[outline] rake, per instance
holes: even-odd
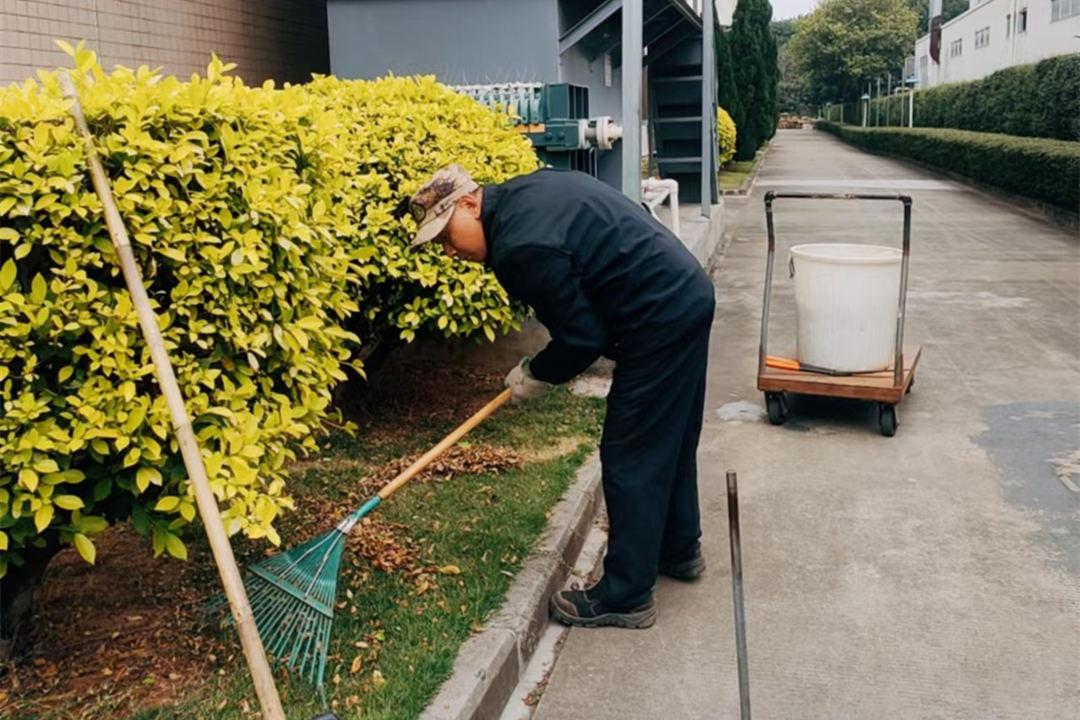
[[[348,535],[360,520],[386,500],[462,437],[510,399],[512,392],[508,388],[403,471],[356,510],[347,516],[332,530],[250,567],[245,582],[259,633],[268,652],[295,674],[312,682],[318,689],[325,705],[323,683],[327,659],[340,561]]]

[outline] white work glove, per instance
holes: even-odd
[[[533,377],[529,368],[530,358],[526,357],[507,374],[504,385],[512,390],[512,402],[518,402],[533,399],[542,395],[552,386],[548,383],[537,379]]]

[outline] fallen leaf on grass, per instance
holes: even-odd
[[[354,659],[351,664],[350,669],[350,673],[354,674],[360,671],[362,666],[363,660],[362,656],[357,655]]]
[[[458,575],[462,573],[460,569],[457,565],[449,564],[438,569],[441,574],[452,575]]]

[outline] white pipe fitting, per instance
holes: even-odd
[[[645,201],[651,208],[662,203],[666,198],[670,206],[672,219],[670,228],[676,236],[681,238],[681,231],[679,215],[679,200],[678,196],[679,190],[678,182],[672,179],[647,178],[642,180],[642,191]]]
[[[622,127],[614,122],[611,116],[600,116],[589,120],[585,134],[585,138],[596,145],[601,150],[611,150],[615,142],[621,139],[623,132]]]

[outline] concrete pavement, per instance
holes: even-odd
[[[887,159],[867,155],[814,131],[780,131],[749,199],[727,198],[727,248],[714,274],[718,295],[705,426],[700,447],[700,490],[709,574],[691,586],[662,579],[657,586],[658,624],[648,631],[571,630],[535,716],[538,720],[738,718],[724,479],[728,467],[739,471],[752,704],[756,718],[912,718],[1075,719],[1080,713],[1080,304],[1080,245],[1075,237],[990,197]],[[755,369],[764,258],[763,192],[783,189],[908,192],[914,196],[914,227],[907,337],[925,348],[915,389],[899,409],[901,428],[892,439],[879,435],[873,406],[796,397],[791,421],[783,428],[770,426],[759,416]],[[771,348],[778,353],[794,352],[793,288],[782,269],[792,243],[847,240],[899,244],[900,205],[777,200],[776,217],[779,244]]]

